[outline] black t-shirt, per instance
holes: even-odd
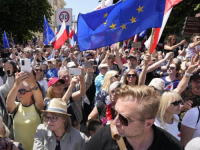
[[[109,125],[102,128],[98,131],[94,135],[86,145],[84,150],[119,150],[119,148],[117,142],[114,140],[113,140],[111,136],[110,125]],[[152,150],[184,150],[184,147],[181,142],[177,140],[177,139],[167,132],[160,128],[154,125],[152,126],[154,133],[154,140],[150,148]],[[132,148],[125,139],[125,143],[128,150],[133,150],[133,148]]]
[[[181,97],[183,98],[184,102],[190,100],[193,102],[192,107],[200,106],[200,95],[196,95],[192,93],[192,90],[185,90],[185,91],[181,93]]]

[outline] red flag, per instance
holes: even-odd
[[[53,43],[52,41],[52,44],[55,49],[59,49],[62,45],[63,47],[63,45],[68,38],[68,33],[66,28],[65,21],[63,21],[61,28],[58,34],[57,35],[56,39]]]
[[[164,15],[163,20],[162,27],[160,28],[155,28],[155,32],[152,45],[152,46],[151,52],[152,54],[155,49],[157,45],[157,44],[159,41],[165,26],[171,12],[173,7],[174,6],[183,0],[167,0],[166,2]],[[148,48],[150,43],[150,36],[149,38],[145,43],[146,48]]]
[[[72,39],[74,32],[74,30],[73,27],[69,35],[69,38]]]

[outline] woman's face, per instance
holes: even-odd
[[[177,71],[176,70],[176,65],[174,64],[170,64],[167,71],[169,73],[167,74],[176,75]]]
[[[173,36],[171,39],[171,43],[174,44],[176,43],[176,37]]]
[[[111,77],[111,84],[116,81],[120,81],[120,78],[117,72],[116,74]]]
[[[170,113],[171,114],[180,114],[181,110],[181,104],[184,102],[181,100],[172,100],[171,103],[166,110],[166,112]]]
[[[56,65],[57,67],[61,67],[62,63],[61,65],[61,61],[56,61]]]
[[[42,72],[42,68],[38,66],[39,67],[35,67],[35,70],[36,76],[39,75],[37,76],[41,76],[43,71]]]
[[[136,79],[136,74],[132,71],[130,71],[127,75],[127,79],[128,83],[135,83],[137,78]]]
[[[45,117],[44,116],[44,120],[48,126],[48,128],[52,131],[61,130],[59,129],[64,129],[65,119],[64,121],[62,117],[57,117],[59,116],[54,115],[51,113],[47,113]]]
[[[197,42],[200,41],[200,36],[195,36],[193,40],[193,42]]]
[[[114,95],[116,90],[120,88],[116,88],[111,91],[110,92],[110,100],[113,107],[115,104]]]
[[[63,88],[63,84],[59,81],[57,81],[53,86],[52,84],[53,89],[53,93],[60,94],[62,94],[64,89]]]
[[[27,101],[25,100],[30,99],[33,94],[32,90],[30,89],[31,88],[22,84],[19,90],[18,89],[17,97],[19,101]]]
[[[107,59],[108,63],[112,63],[113,56],[112,58],[112,56],[108,56]]]

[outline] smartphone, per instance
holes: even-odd
[[[86,69],[91,68],[93,68],[94,62],[90,61],[86,61],[88,62],[85,62],[85,67]]]
[[[31,73],[31,63],[30,59],[21,59],[20,62],[21,67],[21,71],[23,71]]]
[[[67,60],[65,61],[70,62],[71,61],[69,57],[65,59]]]
[[[79,68],[69,68],[69,72],[70,76],[81,76],[82,74],[82,70]]]

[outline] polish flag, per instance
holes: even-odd
[[[124,41],[123,46],[129,47],[128,46],[129,44],[131,39],[134,39],[135,36],[132,37]]]
[[[147,37],[146,35],[143,40],[141,45],[142,45],[140,49],[138,50],[141,52],[143,48],[145,41],[146,43]]]
[[[74,32],[74,25],[69,35],[69,38],[72,39]]]
[[[100,5],[95,8],[95,10],[101,9],[109,6],[113,4],[113,0],[108,0],[104,1],[106,0],[102,0]]]
[[[158,42],[159,42],[161,36],[166,24],[168,19],[173,7],[174,6],[183,0],[167,0],[166,2],[164,15],[162,24],[161,28],[155,28],[155,32],[152,45],[151,53],[153,53],[153,51],[154,51],[156,47]],[[151,37],[149,37],[149,38],[145,43],[146,48],[148,48],[150,44],[150,41]]]
[[[51,42],[54,48],[54,49],[58,50],[62,45],[63,47],[63,45],[68,38],[68,33],[66,28],[65,21],[63,21],[61,28],[59,32],[56,36],[56,40],[55,38],[53,42]]]

